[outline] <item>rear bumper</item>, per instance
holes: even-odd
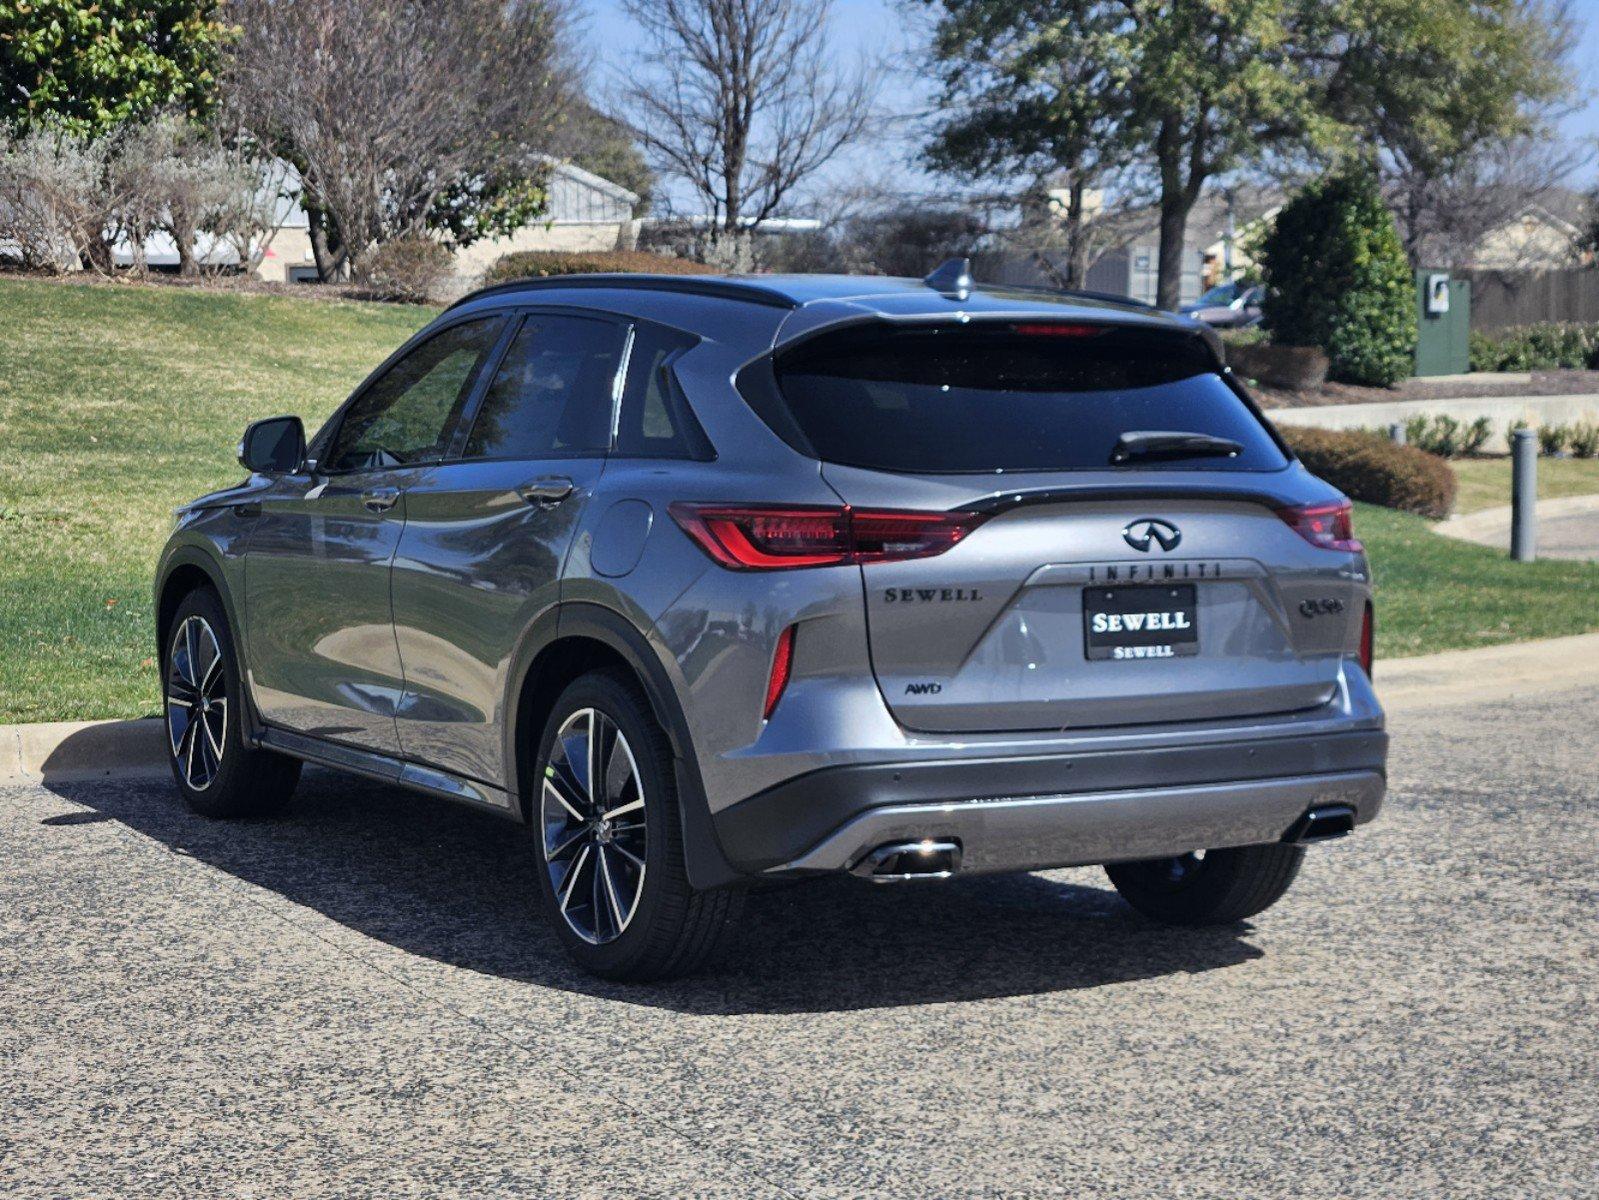
[[[1162,857],[1199,849],[1280,841],[1310,807],[1349,805],[1358,825],[1376,817],[1384,795],[1387,736],[1378,730],[1196,747],[916,764],[880,764],[831,768],[806,775],[737,804],[713,817],[724,850],[735,867],[750,874],[783,875],[847,870],[884,843],[933,839],[960,843],[962,873],[1036,869]]]

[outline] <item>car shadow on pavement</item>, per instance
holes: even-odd
[[[1098,873],[1081,875],[1099,886],[1085,886],[1039,875],[979,877],[938,884],[875,885],[850,878],[831,878],[752,893],[731,951],[720,969],[666,985],[617,985],[594,979],[573,968],[550,930],[534,912],[529,838],[517,825],[378,783],[308,768],[290,810],[272,822],[217,822],[191,814],[166,780],[46,783],[50,790],[159,843],[409,954],[516,981],[700,1015],[844,1011],[1049,993],[1233,966],[1262,956],[1243,936],[1249,926],[1178,931],[1154,926],[1131,912]],[[75,822],[47,819],[54,826],[95,824],[89,816]]]

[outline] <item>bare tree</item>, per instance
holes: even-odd
[[[1067,172],[1064,178],[1047,176],[1033,180],[1010,200],[1019,217],[1014,224],[997,231],[996,248],[1004,253],[1026,255],[1044,278],[1058,289],[1083,289],[1089,269],[1106,254],[1123,247],[1158,226],[1159,214],[1150,181],[1135,170],[1105,168],[1094,175],[1098,187],[1086,188],[1083,173]]]
[[[713,241],[737,243],[791,200],[796,190],[865,132],[872,118],[874,91],[864,71],[844,73],[835,68],[827,34],[830,0],[624,0],[625,7],[644,32],[648,48],[639,55],[625,98],[644,147],[661,173],[685,182],[713,221]]]
[[[1535,205],[1562,207],[1560,195],[1593,159],[1592,148],[1542,132],[1517,138],[1487,141],[1456,157],[1433,173],[1393,173],[1386,190],[1411,262],[1423,267],[1459,267],[1471,265],[1488,234],[1504,227]],[[1581,249],[1577,235],[1571,247],[1574,262]]]
[[[464,190],[512,220],[525,220],[541,200],[542,158],[576,88],[564,0],[231,0],[228,14],[242,32],[224,81],[233,116],[261,145],[290,162],[299,173],[320,273],[326,278],[348,273],[375,246],[394,237],[422,235],[437,223],[443,197],[458,205]],[[519,192],[527,203],[504,205],[506,194]],[[474,187],[481,180],[493,180],[492,189]],[[474,223],[475,234],[495,230]]]

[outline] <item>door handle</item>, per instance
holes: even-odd
[[[517,489],[519,495],[529,503],[537,507],[553,507],[559,504],[572,494],[575,485],[570,478],[558,476],[546,476],[533,480]]]
[[[365,508],[374,513],[386,512],[394,507],[400,496],[400,488],[387,486],[369,489],[362,493],[362,501]]]

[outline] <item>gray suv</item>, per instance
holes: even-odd
[[[703,965],[723,942],[752,883],[845,872],[881,883],[1098,863],[1137,910],[1164,923],[1238,922],[1284,894],[1308,844],[1375,818],[1384,793],[1386,734],[1371,682],[1371,575],[1342,494],[1305,472],[1224,365],[1213,334],[1189,320],[1094,296],[973,285],[958,263],[922,280],[847,277],[572,277],[510,283],[466,296],[369,376],[308,444],[297,417],[253,423],[238,448],[248,479],[182,507],[156,577],[166,727],[178,787],[194,810],[212,817],[262,816],[287,802],[303,761],[358,773],[497,813],[528,829],[532,884],[556,933],[581,966],[610,978],[661,978]]]

